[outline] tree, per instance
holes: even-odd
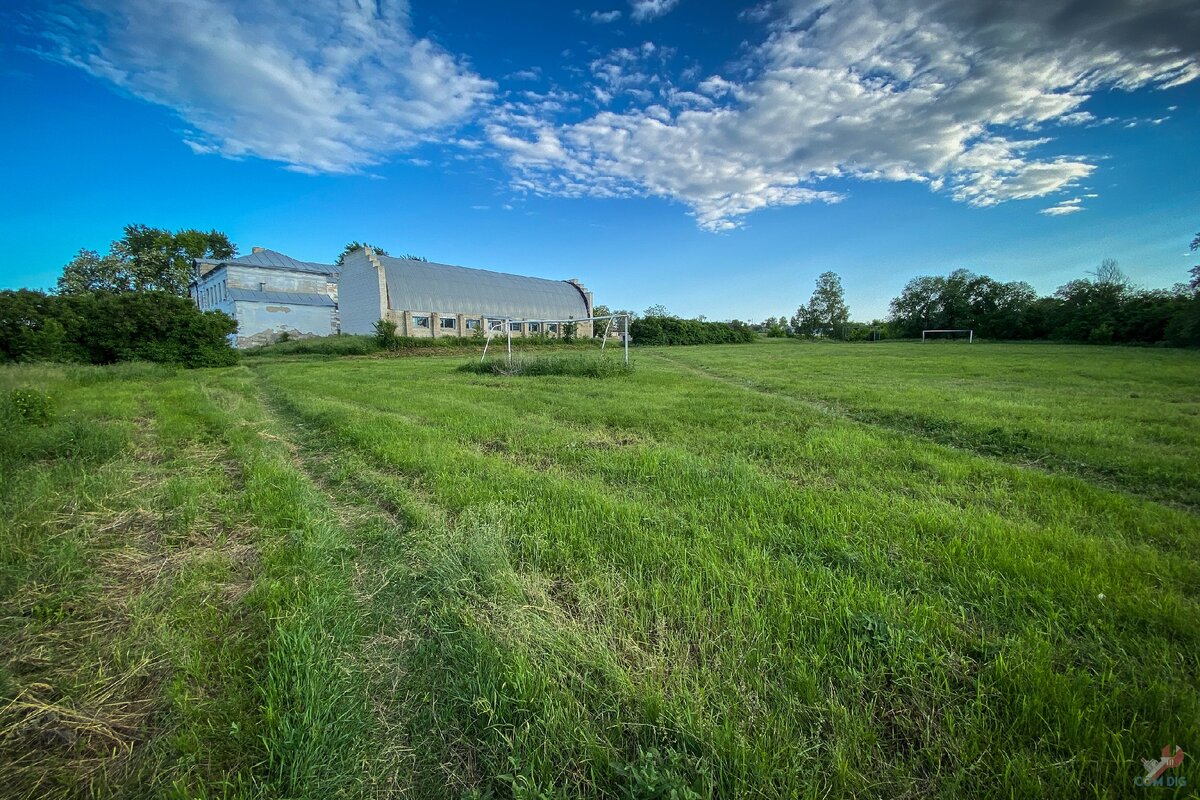
[[[768,317],[759,327],[762,332],[769,338],[782,338],[787,336],[787,320],[783,317],[776,318],[772,317]]]
[[[62,294],[80,294],[100,291],[123,292],[132,291],[132,278],[126,262],[118,256],[110,254],[102,256],[95,250],[81,249],[73,259],[65,266],[57,284],[57,293]]]
[[[339,266],[343,265],[346,257],[357,250],[367,247],[371,247],[373,251],[380,255],[390,255],[387,251],[382,248],[376,247],[364,242],[352,241],[347,243],[335,261],[335,265]]]
[[[674,317],[663,304],[655,304],[648,307],[643,314],[644,317]]]
[[[65,266],[57,286],[59,294],[74,294],[99,291],[119,293],[134,291],[162,291],[179,296],[186,296],[192,273],[192,260],[198,258],[226,259],[237,255],[237,248],[224,233],[214,230],[205,232],[194,229],[183,229],[173,233],[165,229],[133,224],[125,226],[122,238],[111,243],[108,255],[100,256],[96,251],[82,250]]]
[[[341,253],[337,258],[335,262],[336,266],[342,266],[346,257],[352,253],[362,248],[369,247],[377,254],[386,256],[390,256],[389,252],[382,248],[374,246],[364,242],[353,241],[346,244]],[[413,254],[402,254],[394,257],[399,259],[426,262],[429,260],[425,257]]]
[[[606,332],[613,333],[624,333],[625,318],[618,318],[613,320],[610,329],[608,321],[598,321],[593,324],[593,337],[603,337]],[[623,310],[611,310],[605,305],[601,304],[593,307],[593,317],[600,317],[614,315],[627,315],[630,320],[636,319],[638,315],[632,312]]]
[[[1194,290],[1200,290],[1200,265],[1192,267],[1189,272],[1191,276],[1189,287]],[[1193,239],[1189,249],[1193,252],[1200,250],[1200,232]]]
[[[831,271],[826,271],[818,277],[814,291],[807,305],[798,308],[792,322],[798,333],[809,335],[831,335],[845,325],[849,318],[849,310],[844,299],[844,292],[839,276]]]
[[[1097,269],[1089,273],[1097,284],[1126,286],[1129,282],[1127,277],[1119,267],[1117,260],[1110,258],[1105,258]]]

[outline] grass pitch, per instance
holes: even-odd
[[[1030,345],[784,344],[638,350],[636,370],[614,382],[559,375],[518,380],[458,371],[462,358],[254,361],[252,367],[190,373],[41,367],[0,370],[0,388],[34,384],[56,397],[50,425],[9,425],[2,433],[0,785],[16,796],[134,793],[147,785],[182,796],[859,797],[1125,796],[1161,746],[1200,741],[1200,477],[1200,357],[1190,352]]]

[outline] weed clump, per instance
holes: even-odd
[[[53,399],[47,394],[35,389],[24,387],[17,387],[9,391],[0,403],[0,420],[20,424],[29,424],[41,427],[49,424],[53,415]]]
[[[572,355],[550,355],[515,358],[510,361],[497,360],[473,361],[460,367],[458,371],[487,375],[520,376],[549,376],[554,375],[574,377],[603,378],[626,375],[632,372],[632,365],[612,357]]]

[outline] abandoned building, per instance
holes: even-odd
[[[255,247],[250,254],[223,260],[197,259],[193,260],[193,278],[189,288],[190,294],[202,311],[219,310],[231,316],[238,324],[238,331],[233,337],[235,347],[253,347],[277,341],[285,335],[291,338],[332,335],[338,331],[337,304],[337,266],[299,261],[276,251]]]
[[[578,280],[551,280],[386,256],[366,247],[347,255],[339,275],[340,321],[343,334],[371,334],[377,321],[384,318],[396,323],[398,335],[418,337],[469,336],[480,330],[508,326],[513,336],[563,336],[566,321],[591,317],[593,296]],[[591,322],[576,323],[576,336],[591,337]]]
[[[239,323],[233,345],[243,348],[272,343],[283,337],[302,338],[340,333],[371,334],[380,318],[396,323],[398,335],[415,337],[472,336],[478,331],[507,329],[514,336],[563,336],[569,320],[584,320],[592,315],[592,294],[576,279],[558,281],[386,256],[366,247],[347,255],[342,266],[299,261],[276,251],[255,247],[251,254],[223,260],[195,259],[190,293],[201,310],[222,310]],[[590,321],[576,324],[575,335],[589,338],[593,333]]]

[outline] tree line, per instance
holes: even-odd
[[[1005,282],[961,268],[946,275],[918,276],[907,282],[900,294],[890,302],[888,319],[852,323],[839,276],[829,271],[818,277],[811,299],[790,318],[768,318],[754,328],[766,336],[798,336],[842,339],[915,338],[930,329],[972,329],[978,337],[1006,340],[1050,340],[1104,344],[1162,344],[1174,346],[1200,346],[1200,264],[1188,270],[1190,280],[1167,289],[1146,289],[1133,284],[1113,259],[1106,259],[1093,271],[1058,288],[1052,295],[1040,296],[1028,282]],[[1200,250],[1200,233],[1191,242],[1192,251]]]
[[[177,231],[130,224],[104,255],[84,248],[65,266],[52,293],[26,289],[0,291],[0,362],[55,361],[106,364],[121,361],[140,360],[194,367],[231,365],[238,359],[228,338],[238,329],[235,320],[218,311],[202,312],[188,296],[194,258],[222,259],[236,256],[237,248],[223,232],[187,229]]]
[[[226,260],[238,256],[238,247],[222,231],[189,228],[175,231],[131,223],[105,253],[83,248],[65,265],[52,293],[28,289],[0,291],[0,362],[53,361],[105,364],[121,361],[140,360],[194,367],[231,365],[238,359],[229,338],[238,331],[236,321],[220,311],[201,312],[189,296],[194,259]],[[346,244],[335,263],[341,265],[347,255],[369,244],[353,241]],[[421,256],[406,254],[400,258],[425,261]],[[382,248],[374,248],[379,254],[388,255]]]

